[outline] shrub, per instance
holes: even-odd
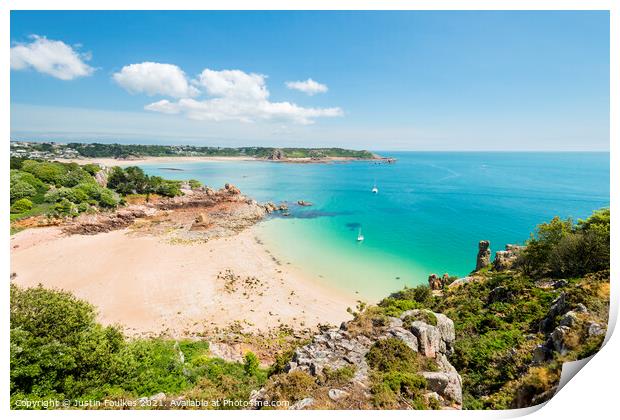
[[[419,369],[418,354],[414,351],[401,340],[396,338],[389,338],[376,341],[366,355],[366,359],[370,367],[381,372],[402,371],[417,372]]]
[[[417,373],[423,370],[437,370],[436,365],[431,360],[420,356],[401,340],[394,338],[389,338],[376,341],[370,349],[366,356],[371,372],[371,391],[373,404],[382,408],[398,408],[403,398],[409,406],[419,409],[429,408],[422,396],[424,390],[426,386],[426,379]]]
[[[76,298],[68,292],[48,290],[40,286],[29,289],[22,289],[12,284],[10,300],[10,368],[10,385],[12,406],[20,399],[126,399],[152,395],[161,392],[168,394],[182,392],[190,398],[217,400],[247,400],[252,390],[261,388],[266,380],[266,372],[257,366],[258,360],[250,357],[249,368],[240,363],[234,363],[207,357],[208,343],[204,341],[175,341],[156,338],[126,341],[117,327],[103,327],[95,321],[96,313],[93,306]],[[291,387],[302,382],[292,381]]]
[[[202,183],[199,181],[194,179],[190,179],[188,182],[189,185],[191,189],[197,189],[201,187],[202,187]]]
[[[403,290],[393,293],[387,298],[383,299],[379,304],[386,314],[386,315],[399,317],[404,311],[415,309],[420,309],[432,306],[433,302],[433,297],[430,289],[426,286],[421,285],[414,288],[404,288]]]
[[[91,175],[93,175],[93,176],[102,169],[99,165],[95,164],[85,164],[87,165],[83,165],[82,168]]]
[[[328,366],[323,367],[323,374],[325,378],[325,382],[331,385],[336,386],[341,386],[346,384],[350,382],[353,378],[355,374],[356,370],[354,366],[349,365],[336,369],[332,369]]]
[[[258,370],[259,365],[259,361],[257,357],[254,353],[250,352],[249,352],[245,354],[244,359],[244,369],[246,374],[251,376],[256,374]]]
[[[92,394],[104,384],[117,380],[127,373],[122,371],[120,353],[123,341],[120,331],[113,327],[103,327],[95,323],[95,311],[91,305],[74,297],[70,293],[47,290],[41,287],[21,289],[11,284],[10,303],[11,350],[11,394],[18,393],[36,398],[51,395],[63,395],[69,398],[76,398],[82,395]]]
[[[55,185],[62,185],[63,178],[67,171],[67,167],[60,163],[48,162],[39,162],[31,160],[27,160],[22,163],[22,170],[32,174],[43,182]]]
[[[22,198],[14,202],[10,209],[11,213],[22,213],[26,211],[31,210],[33,206],[33,204],[29,199],[25,198]]]
[[[73,217],[78,215],[79,213],[77,205],[65,198],[63,198],[53,206],[53,215],[61,217],[69,216]]]
[[[438,321],[436,316],[432,311],[424,310],[419,310],[416,314],[412,315],[408,315],[403,318],[403,323],[406,328],[410,328],[413,322],[420,321],[433,326],[437,326]]]
[[[316,388],[315,379],[307,373],[299,370],[295,370],[287,374],[280,374],[272,376],[265,387],[265,393],[271,401],[288,401],[292,403],[306,397],[310,392]]]
[[[10,200],[13,201],[33,197],[37,192],[33,186],[26,182],[22,181],[18,181],[14,182],[11,179],[10,192]]]

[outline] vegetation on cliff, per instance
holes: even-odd
[[[119,168],[113,167],[104,171],[99,165],[70,163],[17,159],[11,159],[10,185],[11,221],[43,214],[53,218],[58,217],[74,217],[82,213],[96,212],[100,210],[113,209],[124,202],[126,196],[134,194],[156,194],[161,196],[172,197],[181,194],[181,182],[168,180],[155,176],[148,176],[138,167]],[[198,183],[193,179],[192,183],[195,187]]]
[[[479,409],[484,408],[501,409],[523,407],[539,403],[551,397],[558,382],[563,362],[583,358],[595,353],[602,343],[609,310],[609,228],[610,224],[609,209],[600,209],[586,220],[574,222],[557,218],[538,226],[537,231],[528,242],[512,270],[498,272],[488,266],[473,275],[470,282],[446,287],[440,294],[434,294],[425,286],[402,290],[383,300],[378,306],[387,314],[394,315],[413,308],[426,308],[443,313],[455,322],[456,338],[453,355],[449,358],[463,378],[464,408]],[[569,311],[576,308],[587,310],[576,315],[565,316]],[[552,336],[554,332],[568,331],[561,337]],[[570,330],[556,329],[556,327],[570,324]]]
[[[251,391],[263,385],[267,372],[259,367],[256,357],[250,353],[246,356],[245,363],[233,363],[208,356],[208,343],[204,341],[175,341],[158,338],[126,340],[118,326],[103,327],[95,321],[96,311],[91,305],[74,297],[70,293],[48,290],[40,287],[24,289],[11,285],[10,310],[10,333],[10,386],[12,407],[19,408],[18,400],[100,400],[104,398],[118,400],[152,396],[159,393],[178,394],[182,392],[189,397],[203,398],[210,401],[247,400]]]
[[[444,284],[441,291],[432,291],[427,287],[406,288],[387,297],[375,306],[359,305],[352,321],[340,328],[327,331],[303,348],[281,354],[270,369],[262,369],[254,355],[247,354],[244,363],[227,362],[209,355],[206,341],[172,341],[159,338],[126,340],[118,327],[96,324],[94,307],[66,293],[39,288],[23,289],[11,285],[11,401],[52,399],[117,399],[147,397],[160,393],[199,399],[248,401],[259,388],[268,399],[282,399],[306,407],[312,398],[312,407],[334,407],[334,401],[356,408],[438,408],[442,399],[429,397],[429,389],[440,388],[448,395],[448,379],[458,372],[459,402],[461,379],[463,409],[504,409],[531,406],[551,398],[559,381],[562,363],[590,356],[599,349],[604,338],[609,312],[609,209],[601,209],[585,220],[576,222],[555,219],[539,226],[510,269],[497,271],[491,264],[468,277]],[[330,357],[324,358],[322,372],[312,372],[319,356],[316,348],[347,352],[336,358],[341,362],[356,355],[355,363],[330,367]],[[369,389],[346,385],[359,381],[359,368],[367,364],[364,377],[369,378]],[[29,183],[36,192],[42,178],[25,175],[16,181]],[[292,363],[307,366],[307,370],[290,369]],[[446,342],[436,336],[452,337]],[[576,257],[582,265],[571,264]],[[436,371],[440,362],[444,371]],[[47,167],[44,173],[55,173]]]

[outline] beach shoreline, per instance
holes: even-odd
[[[153,164],[165,164],[201,162],[238,162],[242,161],[253,162],[287,163],[294,164],[317,164],[344,163],[354,161],[385,161],[390,160],[385,158],[377,156],[372,159],[365,159],[350,157],[327,157],[318,159],[304,158],[286,158],[274,160],[270,159],[244,156],[145,156],[145,157],[126,159],[120,159],[108,157],[103,158],[56,158],[55,160],[62,163],[97,164],[107,167],[118,166],[135,166]]]
[[[258,238],[254,227],[248,228],[234,236],[214,239],[203,243],[172,243],[163,237],[142,234],[129,228],[93,235],[64,235],[59,226],[24,230],[11,237],[11,267],[14,284],[23,287],[34,287],[40,284],[47,288],[67,290],[95,306],[104,325],[121,325],[128,336],[167,336],[175,338],[206,336],[232,326],[246,333],[263,333],[284,327],[300,330],[315,328],[319,323],[336,325],[350,317],[346,309],[355,306],[355,295],[325,285],[295,267],[277,259]]]

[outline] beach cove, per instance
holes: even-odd
[[[257,235],[277,256],[326,285],[349,293],[356,292],[365,300],[373,302],[402,287],[426,284],[430,273],[464,276],[474,269],[478,242],[483,239],[490,241],[493,253],[508,244],[523,244],[538,224],[557,215],[563,218],[585,218],[594,210],[609,205],[609,153],[455,152],[377,152],[381,155],[394,157],[398,160],[392,166],[369,161],[308,165],[290,165],[259,161],[159,161],[139,165],[148,173],[175,179],[194,178],[215,188],[231,181],[245,193],[259,201],[287,202],[290,206],[290,217],[273,216],[257,225]],[[313,206],[296,206],[298,199],[312,202]],[[361,244],[355,240],[361,228],[365,239]],[[378,195],[370,192],[375,182],[379,190]]]

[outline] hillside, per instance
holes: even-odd
[[[587,219],[576,222],[556,218],[539,226],[525,247],[509,246],[491,262],[488,242],[481,241],[476,271],[461,279],[430,275],[429,286],[404,289],[371,306],[361,303],[350,311],[354,319],[337,327],[323,326],[311,337],[287,329],[268,337],[248,337],[239,333],[236,339],[255,349],[270,349],[259,358],[248,350],[243,361],[223,360],[221,352],[213,352],[211,339],[179,342],[163,338],[126,339],[116,326],[103,327],[95,322],[95,308],[67,293],[38,288],[26,289],[11,286],[11,395],[13,408],[21,398],[37,401],[50,398],[127,400],[147,408],[186,406],[188,399],[216,401],[210,405],[190,408],[282,408],[313,409],[321,408],[402,409],[507,409],[536,405],[554,396],[563,362],[585,358],[597,352],[605,338],[609,309],[609,209],[601,209]],[[229,400],[239,404],[226,405]]]
[[[377,158],[373,153],[363,150],[354,150],[339,148],[290,148],[260,147],[217,147],[182,145],[178,146],[162,145],[114,144],[92,143],[42,143],[38,142],[12,141],[11,146],[11,157],[51,159],[64,158],[108,158],[127,159],[143,157],[179,157],[192,156],[215,157],[244,157],[274,160],[291,159],[313,159],[336,158],[369,159]]]

